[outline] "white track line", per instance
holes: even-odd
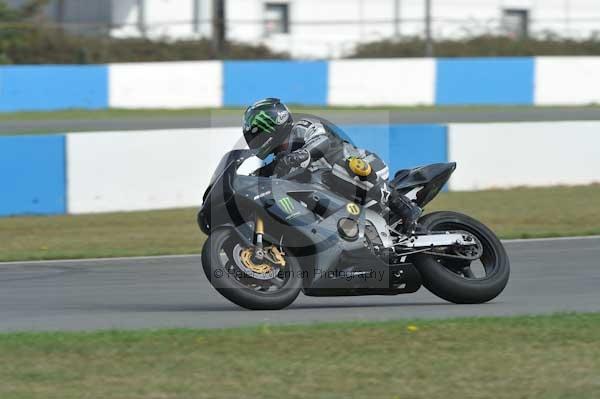
[[[55,260],[42,260],[22,261],[0,262],[0,266],[27,264],[40,264],[73,263],[96,262],[130,261],[149,260],[174,259],[198,258],[202,255],[196,254],[189,254],[187,255],[173,255],[151,256],[124,257],[106,258],[75,259]],[[576,236],[572,237],[539,238],[525,239],[518,239],[502,240],[503,244],[522,243],[551,242],[558,241],[587,240],[600,240],[600,236]]]

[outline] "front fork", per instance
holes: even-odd
[[[254,242],[255,244],[254,249],[253,262],[258,263],[266,260],[281,267],[285,267],[286,265],[285,254],[281,248],[281,242],[279,248],[273,245],[267,248],[266,252],[263,244],[263,237],[265,233],[264,222],[258,215],[256,218],[254,236],[255,237]]]
[[[264,225],[264,221],[257,215],[255,225],[255,230],[254,234],[255,238],[255,246],[254,257],[256,261],[261,261],[264,259],[265,255],[263,247]]]

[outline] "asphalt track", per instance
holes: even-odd
[[[492,303],[481,305],[455,305],[446,303],[423,289],[416,294],[390,297],[310,298],[301,295],[293,306],[283,311],[251,312],[231,304],[212,289],[202,272],[199,256],[183,256],[148,258],[68,261],[0,263],[0,331],[125,329],[183,327],[217,328],[269,323],[300,323],[363,320],[384,320],[404,318],[439,318],[469,316],[499,316],[564,312],[600,312],[600,237],[520,241],[505,242],[512,264],[512,275],[509,285],[503,294]]]
[[[554,108],[514,107],[503,108],[493,107],[473,109],[449,108],[422,110],[399,110],[387,111],[367,110],[357,111],[335,110],[324,110],[317,113],[337,124],[384,124],[453,123],[498,122],[566,121],[581,120],[600,120],[600,107],[558,107]],[[41,133],[64,133],[90,131],[116,131],[218,127],[240,126],[241,110],[238,116],[234,113],[226,115],[206,115],[178,117],[148,117],[114,118],[110,119],[7,121],[0,122],[0,134]]]

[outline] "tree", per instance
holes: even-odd
[[[49,4],[50,0],[29,0],[19,11],[21,15],[21,19],[36,19],[41,17],[44,7]]]
[[[13,48],[27,41],[27,38],[31,31],[39,24],[42,14],[43,9],[49,2],[49,0],[30,0],[20,8],[13,8],[8,6],[5,1],[0,0],[0,64],[8,64],[13,63],[9,54],[9,49]],[[37,24],[30,24],[36,19]]]
[[[0,0],[0,23],[13,22],[24,22],[30,19],[39,18],[42,14],[44,7],[48,4],[50,0],[30,0],[20,8],[13,8],[8,6],[4,0]]]
[[[20,10],[15,9],[8,7],[8,6],[4,1],[0,1],[0,23],[11,22],[18,21],[20,17]]]

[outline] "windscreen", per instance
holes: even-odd
[[[239,160],[243,160],[253,155],[255,151],[247,150],[234,150],[225,154],[222,158],[214,172],[210,181],[209,187],[213,185],[214,183],[232,163]]]
[[[342,139],[344,141],[354,145],[353,141],[352,140],[340,127],[333,123],[325,119],[321,118],[319,118],[327,131],[336,135]]]

